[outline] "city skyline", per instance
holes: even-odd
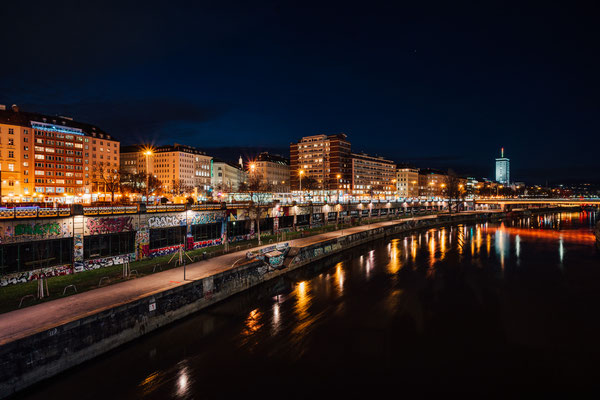
[[[236,145],[287,148],[296,138],[308,135],[345,133],[354,138],[355,149],[424,167],[453,168],[475,175],[493,177],[493,167],[489,162],[500,146],[510,147],[515,179],[538,183],[574,180],[596,181],[593,146],[581,145],[593,139],[598,127],[596,108],[598,43],[589,32],[598,32],[588,9],[552,5],[544,8],[485,4],[468,7],[397,5],[363,7],[349,3],[298,8],[288,4],[262,3],[251,9],[243,4],[206,6],[199,5],[185,13],[168,5],[148,4],[159,8],[139,15],[139,10],[130,6],[66,8],[9,4],[2,29],[6,37],[19,36],[19,41],[6,41],[6,51],[20,61],[3,64],[0,102],[43,113],[66,115],[97,125],[129,145],[143,141],[161,144],[174,141],[202,148]],[[56,26],[55,20],[85,21],[74,36],[66,26]],[[38,29],[27,29],[18,22],[21,15],[28,15]],[[53,44],[62,43],[59,51]]]

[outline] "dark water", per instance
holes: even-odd
[[[593,389],[600,374],[600,259],[591,231],[596,215],[592,213],[563,213],[495,223],[440,228],[369,244],[324,263],[317,264],[278,282],[239,296],[32,388],[21,396],[32,399],[109,399],[132,398],[163,399],[194,398],[323,398],[422,395],[455,392],[512,396],[527,393],[573,393]],[[272,296],[278,289],[282,295]]]

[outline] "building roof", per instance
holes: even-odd
[[[239,170],[243,171],[242,167],[238,164],[228,161],[226,161],[221,159],[213,158],[213,166],[215,163],[219,163],[226,164]]]
[[[153,153],[158,153],[175,152],[179,151],[194,154],[202,155],[206,156],[206,153],[196,148],[191,146],[175,143],[172,145],[163,145],[152,148]],[[134,145],[122,146],[119,153],[135,153],[140,152],[148,148],[148,145],[136,144],[138,145]]]
[[[273,154],[271,154],[267,152],[264,152],[259,154],[256,160],[257,161],[271,162],[289,166],[290,164],[290,160],[279,155]]]
[[[197,148],[187,145],[175,143],[172,145],[164,145],[156,147],[153,151],[156,152],[173,152],[178,151],[195,154],[202,155],[206,155],[206,153]]]
[[[357,158],[371,161],[375,161],[388,164],[393,164],[395,167],[395,162],[384,158],[385,157],[375,156],[369,155],[365,153],[351,153],[351,157],[353,158]]]
[[[419,174],[424,175],[436,174],[441,175],[447,175],[447,173],[441,170],[429,168],[424,168],[426,169],[421,169],[419,170]]]
[[[94,125],[73,120],[72,118],[63,116],[52,116],[33,112],[21,111],[15,104],[10,108],[0,105],[0,123],[31,128],[31,122],[38,122],[80,129],[88,136],[94,136],[109,140],[118,141],[116,138]]]

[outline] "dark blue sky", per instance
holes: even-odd
[[[0,68],[0,104],[19,104],[23,109],[65,115],[100,126],[126,143],[152,141],[157,144],[179,142],[205,148],[225,146],[250,146],[289,149],[289,143],[304,135],[347,132],[355,151],[363,150],[425,167],[452,168],[464,173],[493,178],[493,160],[503,145],[512,162],[512,179],[532,182],[584,180],[600,181],[599,148],[600,38],[597,10],[588,5],[513,2],[480,2],[462,5],[455,2],[226,2],[154,2],[109,4],[77,1],[69,3],[14,2],[3,6],[1,25],[3,57]]]

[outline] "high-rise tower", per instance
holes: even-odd
[[[510,181],[510,162],[509,158],[504,158],[504,148],[501,148],[501,157],[496,159],[496,181],[504,185],[509,185]]]

